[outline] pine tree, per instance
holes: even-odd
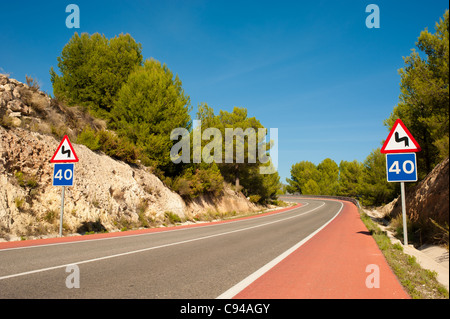
[[[191,109],[189,96],[185,95],[181,80],[171,72],[167,66],[153,59],[145,61],[143,66],[136,69],[128,78],[127,82],[122,86],[117,95],[117,100],[111,112],[111,120],[110,127],[117,131],[119,135],[127,138],[141,149],[151,161],[153,166],[170,171],[172,164],[170,157],[170,150],[174,143],[170,138],[171,131],[176,128],[183,128],[190,129],[191,121],[189,113]]]
[[[121,87],[127,80],[129,74],[142,63],[141,44],[137,43],[129,34],[121,35],[108,39],[103,35],[96,33],[92,35],[83,32],[80,37],[76,32],[62,50],[61,55],[57,58],[60,75],[56,73],[52,67],[50,71],[54,94],[58,99],[66,101],[70,105],[78,104],[88,107],[93,113],[107,118],[115,100],[115,96]]]
[[[449,40],[449,11],[447,10],[442,18],[436,25],[436,31],[433,35],[427,30],[422,31],[416,44],[419,50],[423,52],[422,56],[413,48],[411,55],[404,58],[405,67],[399,70],[401,77],[401,90],[400,101],[384,124],[391,129],[396,119],[401,118],[423,150],[418,153],[418,172],[422,178],[432,170],[437,163],[449,155]]]

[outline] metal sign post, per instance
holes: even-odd
[[[401,182],[401,198],[402,210],[403,228],[404,245],[408,245],[407,225],[406,210],[406,205],[405,196],[406,198],[405,191],[405,186],[404,182]]]
[[[60,237],[62,237],[62,230],[63,220],[64,204],[65,186],[62,186],[61,206],[60,219],[59,236]]]
[[[386,154],[386,159],[387,181],[390,182],[401,182],[401,197],[402,215],[403,225],[404,241],[404,245],[408,245],[407,230],[406,203],[405,182],[413,182],[417,181],[417,172],[416,157],[415,153],[403,153],[399,154]]]
[[[53,182],[53,186],[62,186],[61,207],[60,219],[60,223],[59,236],[62,237],[63,214],[64,208],[64,204],[65,186],[73,186],[74,174],[74,163],[65,163],[63,164],[54,164]]]

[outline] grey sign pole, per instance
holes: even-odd
[[[59,236],[60,237],[62,237],[62,230],[63,220],[64,204],[65,186],[62,186],[61,206],[60,219]]]
[[[402,209],[403,225],[403,229],[404,245],[408,245],[407,225],[406,210],[405,190],[405,187],[404,182],[401,182],[401,201]]]

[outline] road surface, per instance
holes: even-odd
[[[124,233],[96,235],[49,240],[39,240],[17,243],[15,248],[12,243],[0,243],[0,298],[163,298],[167,299],[180,298],[186,299],[203,298],[231,298],[246,291],[277,267],[284,264],[286,259],[320,234],[326,234],[328,228],[342,213],[346,202],[318,199],[299,199],[300,207],[262,216],[217,223],[199,224],[192,226]],[[67,288],[76,282],[78,277],[79,288]],[[276,292],[272,291],[268,298],[276,297]],[[257,293],[258,298],[266,296]]]

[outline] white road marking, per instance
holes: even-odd
[[[89,263],[124,256],[134,254],[167,247],[183,244],[206,239],[217,237],[230,234],[257,228],[287,220],[299,217],[306,214],[310,213],[320,208],[325,205],[325,201],[319,206],[307,211],[300,214],[269,222],[257,225],[235,230],[225,232],[207,236],[200,237],[182,241],[151,247],[141,249],[127,252],[123,253],[116,254],[75,262],[44,268],[9,275],[1,276],[0,280],[3,280],[37,273],[66,267],[69,265],[77,265]]]
[[[298,243],[262,267],[255,272],[250,275],[237,284],[232,287],[217,297],[216,299],[231,299],[239,293],[272,268],[279,263],[289,255],[300,247],[328,225],[331,221],[335,219],[341,211],[344,205],[340,201],[341,207],[339,210],[330,220],[308,236]]]

